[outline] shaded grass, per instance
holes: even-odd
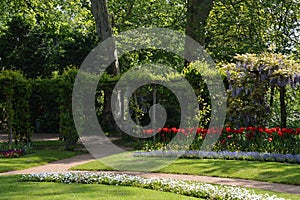
[[[293,164],[273,162],[248,161],[236,160],[203,159],[178,159],[168,166],[153,171],[156,172],[180,174],[186,174],[210,176],[234,178],[263,181],[277,183],[283,183],[287,184],[300,185],[300,164]],[[107,157],[98,161],[93,161],[82,165],[76,166],[71,169],[76,170],[85,170],[90,171],[111,170],[120,169],[119,167],[115,168],[116,165],[111,165],[107,166],[106,163],[128,163],[128,171],[136,171],[130,169],[136,169],[134,168],[129,168],[130,164],[138,163],[140,161],[137,159],[144,159],[146,158],[134,157],[122,157],[110,156],[112,157]],[[112,162],[108,162],[109,159]]]
[[[26,154],[26,155],[19,158],[1,158],[0,161],[0,172],[6,172],[10,171],[26,169],[37,166],[46,164],[54,161],[72,157],[76,155],[84,153],[84,151],[63,151],[64,145],[62,141],[39,141],[33,143],[33,148],[30,153]]]
[[[202,159],[180,159],[175,162],[167,167],[159,170],[159,172],[169,173],[201,175],[222,177],[235,178],[263,181],[277,183],[282,183],[289,184],[300,185],[300,165],[274,162],[245,161],[233,160]]]
[[[78,155],[78,152],[70,152],[58,150],[36,150],[32,153],[31,153],[19,158],[6,158],[0,159],[0,172],[5,172],[25,169],[41,165],[47,164],[47,163],[71,157]]]
[[[65,146],[64,142],[60,140],[56,140],[54,141],[34,141],[33,144],[33,148],[36,150],[64,150]],[[81,144],[77,143],[76,145],[75,143],[75,151],[83,152],[88,153],[88,152],[85,148],[83,144]]]
[[[15,200],[24,199],[37,200],[41,199],[46,200],[58,200],[62,199],[66,200],[77,199],[81,199],[88,200],[86,199],[121,200],[141,200],[139,199],[152,200],[154,199],[159,200],[171,199],[178,200],[190,200],[198,198],[188,197],[171,193],[157,191],[139,188],[131,187],[117,186],[113,186],[93,184],[74,184],[52,183],[28,182],[18,182],[21,176],[0,176],[1,187],[0,194],[2,200]]]

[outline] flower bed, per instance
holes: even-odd
[[[0,151],[0,158],[10,158],[19,157],[24,155],[24,151],[22,150],[4,150]]]
[[[267,194],[262,195],[260,194],[256,194],[252,191],[248,190],[244,188],[231,186],[219,186],[210,184],[187,181],[157,178],[144,178],[137,176],[122,174],[98,173],[100,174],[92,173],[43,173],[39,174],[23,175],[21,181],[49,182],[70,183],[98,184],[116,185],[125,186],[131,186],[144,188],[168,192],[171,192],[183,195],[196,197],[201,198],[214,199],[227,200],[225,199],[236,200],[254,200],[252,199],[261,200],[285,200],[282,198],[278,198],[274,195],[275,196],[270,196]]]
[[[239,152],[221,151],[217,152],[209,151],[211,152],[205,151],[194,150],[184,151],[175,151],[171,150],[167,151],[155,150],[156,151],[144,152],[136,152],[132,155],[135,157],[177,157],[178,154],[182,158],[188,158],[211,159],[223,159],[238,160],[261,161],[280,162],[293,163],[300,164],[300,154],[295,155],[289,154],[277,154],[269,153],[247,152]]]
[[[0,158],[13,158],[20,157],[31,151],[32,147],[32,143],[25,143],[13,144],[4,143],[0,144]]]
[[[154,131],[159,132],[156,138],[156,142],[148,141],[146,143],[143,150],[150,151],[159,149],[169,143],[176,134],[179,134],[179,140],[185,140],[190,137],[196,135],[193,143],[189,146],[191,150],[199,150],[202,144],[203,140],[207,137],[212,137],[212,135],[217,134],[221,132],[218,142],[213,146],[213,151],[221,151],[225,150],[232,151],[257,152],[269,153],[288,154],[300,154],[300,128],[271,128],[253,127],[249,127],[236,129],[229,127],[221,129],[213,128],[209,129],[201,128],[187,128],[183,129],[171,128],[162,128]],[[150,129],[151,130],[144,130],[144,134],[153,134],[154,130]]]

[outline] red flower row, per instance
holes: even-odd
[[[17,157],[18,157],[24,154],[25,153],[21,150],[6,150],[4,151],[0,151],[0,157],[8,158]]]
[[[203,128],[174,128],[176,127],[171,128],[163,127],[165,128],[160,128],[156,130],[151,129],[142,131],[146,134],[152,134],[155,132],[160,133],[164,133],[175,134],[180,133],[184,135],[189,136],[188,135],[196,132],[199,135],[214,134],[218,134],[225,131],[228,134],[241,134],[245,133],[247,137],[250,137],[256,133],[266,133],[270,135],[274,134],[272,133],[277,133],[281,138],[284,134],[293,135],[300,135],[300,128],[294,128],[296,129],[290,128],[280,128],[278,127],[274,128],[270,128],[254,127],[250,126],[248,127],[242,127],[238,129],[234,129],[230,127],[222,128],[223,129],[217,128],[211,128],[207,129]]]
[[[277,133],[279,137],[280,136],[283,136],[284,134],[293,135],[300,135],[300,128],[294,128],[296,129],[290,128],[281,128],[277,127],[275,128],[271,128],[253,127],[248,127],[246,128],[242,127],[238,129],[233,129],[230,127],[228,127],[225,129],[228,134],[241,134],[246,132],[249,133],[249,132],[253,134],[256,132],[262,133],[266,133],[270,135],[274,134],[272,133]]]

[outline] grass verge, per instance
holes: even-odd
[[[171,193],[157,191],[138,188],[133,187],[115,186],[102,185],[94,184],[74,184],[52,183],[23,182],[18,182],[21,176],[0,176],[1,187],[0,194],[2,200],[15,200],[24,199],[37,200],[41,199],[46,200],[58,200],[62,199],[66,200],[81,199],[86,200],[90,199],[111,200],[138,200],[142,199],[149,200],[154,200],[152,199],[161,200],[171,199],[178,200],[191,200],[199,198],[188,197]]]
[[[168,166],[154,171],[155,172],[182,174],[202,175],[209,176],[223,177],[244,179],[270,182],[277,183],[283,183],[287,184],[300,185],[300,165],[274,162],[245,161],[237,160],[229,160],[207,159],[178,159]],[[84,170],[91,171],[110,170],[117,169],[112,166],[117,166],[118,163],[123,164],[128,162],[128,171],[130,171],[130,164],[140,163],[144,162],[145,158],[125,156],[118,156],[116,161],[116,156],[112,156],[104,158],[99,161],[95,161],[80,165],[72,168],[72,170]],[[111,168],[103,164],[103,163],[112,163]],[[101,161],[106,161],[102,163],[101,162]]]
[[[1,158],[0,161],[0,172],[6,172],[10,171],[27,169],[33,167],[46,164],[54,161],[72,157],[76,155],[84,153],[84,151],[64,151],[63,148],[63,142],[61,141],[43,141],[39,142],[34,142],[34,146],[31,153],[26,154],[26,155],[19,158]]]

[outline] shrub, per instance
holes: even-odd
[[[65,143],[65,150],[74,150],[76,144],[79,138],[78,134],[76,130],[73,118],[72,109],[72,94],[74,82],[76,76],[78,71],[77,69],[71,69],[64,71],[64,73],[60,76],[56,77],[55,79],[59,84],[59,97],[58,101],[60,106],[59,107],[60,114],[59,129],[60,135],[63,139]]]
[[[16,71],[5,70],[0,72],[0,124],[5,131],[9,134],[10,143],[14,137],[16,143],[23,142],[30,142],[30,138],[33,131],[32,126],[30,120],[30,110],[29,101],[31,93],[31,86],[28,80],[24,78],[20,72]]]

